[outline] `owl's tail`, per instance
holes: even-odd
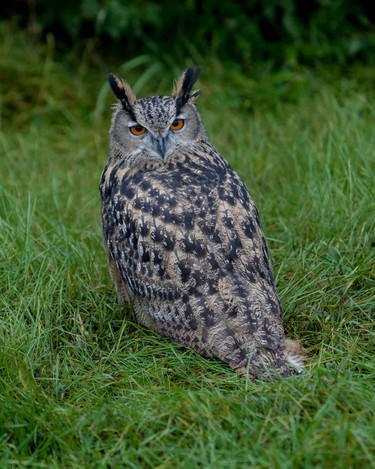
[[[291,339],[285,339],[285,346],[283,354],[285,359],[287,363],[295,369],[297,373],[301,373],[304,369],[305,355],[304,356],[305,350],[299,342]]]
[[[304,368],[304,357],[303,352],[304,350],[298,342],[290,339],[285,339],[284,349],[281,353],[262,347],[256,348],[248,357],[247,365],[239,367],[232,366],[235,371],[241,374],[245,374],[249,376],[253,379],[269,379],[281,376],[286,378],[303,372]]]

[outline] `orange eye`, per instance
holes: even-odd
[[[145,133],[146,132],[146,128],[138,124],[135,125],[130,127],[129,128],[130,132],[134,135],[139,136]]]
[[[173,131],[177,131],[182,129],[183,128],[185,124],[185,120],[181,118],[179,119],[175,119],[173,123],[170,125],[170,129]]]

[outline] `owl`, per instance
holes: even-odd
[[[270,258],[257,209],[251,196],[238,174],[213,146],[205,130],[195,104],[199,92],[192,89],[200,73],[199,68],[188,68],[177,81],[171,96],[155,96],[137,99],[129,84],[122,79],[109,74],[109,83],[118,101],[115,105],[110,130],[109,157],[101,177],[102,229],[110,269],[119,300],[132,304],[136,321],[185,347],[192,348],[205,356],[218,358],[240,373],[246,373],[251,379],[290,375],[303,369],[299,343],[285,338],[282,320],[282,310],[276,290]]]

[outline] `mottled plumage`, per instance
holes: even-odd
[[[115,106],[110,133],[109,158],[102,175],[101,184],[103,234],[111,271],[119,298],[133,304],[135,316],[139,322],[186,347],[192,347],[203,355],[217,357],[239,372],[247,372],[253,377],[273,376],[276,372],[288,377],[294,369],[299,370],[301,361],[295,342],[285,339],[282,321],[282,309],[276,292],[270,259],[256,207],[242,180],[214,147],[208,138],[194,104],[199,92],[192,92],[192,87],[199,75],[199,69],[188,69],[177,82],[173,95],[169,97],[150,97],[137,100],[127,83],[110,74],[110,84],[119,101]]]

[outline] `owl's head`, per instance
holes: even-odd
[[[194,103],[200,92],[191,90],[200,74],[200,68],[188,68],[181,76],[175,86],[171,96],[155,96],[137,99],[129,84],[122,79],[109,74],[109,83],[115,95],[119,101],[115,106],[110,133],[111,146],[118,155],[120,153],[128,159],[140,154],[163,161],[173,154],[174,150],[184,145],[189,145],[205,136],[205,132],[196,109]]]

